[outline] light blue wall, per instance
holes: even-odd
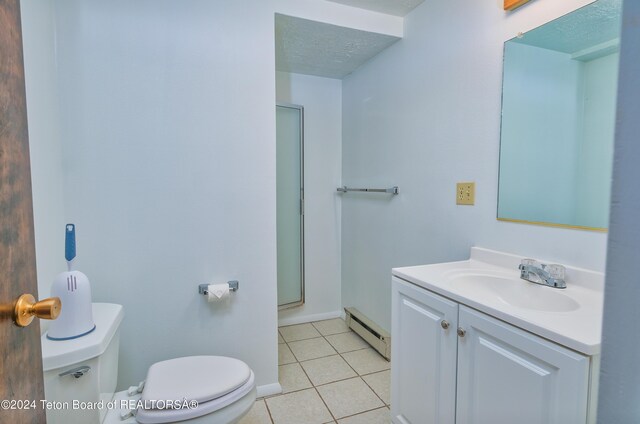
[[[637,268],[640,261],[640,223],[638,219],[640,208],[640,144],[638,138],[640,127],[640,46],[640,2],[629,0],[624,2],[622,25],[619,83],[617,105],[615,152],[611,208],[610,231],[604,304],[603,337],[598,410],[598,424],[623,424],[640,422],[640,340],[640,309],[637,304],[640,297],[640,287]]]
[[[66,262],[64,258],[64,242],[65,208],[63,184],[64,176],[62,165],[62,144],[60,136],[58,92],[56,82],[57,75],[55,51],[55,13],[54,0],[22,0],[20,4],[21,8],[26,91],[29,134],[30,153],[38,285],[38,299],[49,297],[51,285],[56,275],[66,269]],[[48,327],[48,320],[41,320],[40,325],[43,333]]]
[[[57,253],[64,221],[76,222],[78,233],[78,266],[92,280],[94,300],[121,303],[125,309],[121,344],[119,388],[126,387],[144,378],[148,366],[156,361],[182,355],[219,354],[243,358],[255,372],[258,385],[277,391],[276,198],[274,13],[278,13],[397,36],[402,33],[402,19],[334,3],[311,0],[265,0],[246,2],[227,0],[24,0],[29,21],[24,24],[30,38],[26,40],[27,94],[30,129],[36,133],[33,158],[37,257],[41,293],[48,291],[52,273],[65,266]],[[314,301],[305,306],[303,313],[315,316],[330,312],[333,316],[340,307],[339,207],[334,190],[340,179],[340,82],[329,84],[295,83],[290,94],[295,102],[321,90],[325,94],[307,104],[318,111],[311,123],[315,137],[310,153],[315,159],[309,168],[315,228],[309,235],[310,250],[321,251],[308,266],[314,281]],[[241,287],[229,305],[208,305],[197,293],[197,283],[225,281],[234,278],[240,280]]]
[[[275,83],[273,2],[257,2],[250,8],[231,0],[139,0],[57,0],[57,44],[67,219],[77,224],[78,240],[77,267],[90,277],[94,300],[124,304],[125,318],[122,325],[118,385],[121,390],[144,379],[149,366],[157,361],[188,355],[226,355],[246,361],[255,372],[258,386],[277,383]],[[198,292],[198,283],[235,280],[241,285],[228,304],[209,304]]]
[[[513,13],[506,13],[495,3],[468,0],[462,2],[426,1],[406,17],[404,38],[345,79],[343,83],[343,182],[355,186],[399,186],[400,194],[392,198],[382,195],[344,195],[342,204],[343,230],[342,278],[344,306],[355,306],[386,329],[390,327],[390,284],[392,267],[466,259],[471,246],[476,245],[598,270],[604,270],[606,234],[501,222],[496,221],[502,73],[503,43],[517,34],[538,26],[587,3],[583,1],[537,0]],[[455,184],[459,181],[476,181],[476,206],[455,205]]]

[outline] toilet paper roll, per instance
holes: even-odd
[[[218,284],[209,284],[207,290],[208,294],[207,297],[208,302],[215,302],[229,298],[229,287],[228,283],[222,283]]]

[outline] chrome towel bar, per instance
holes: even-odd
[[[346,193],[351,191],[358,192],[370,192],[383,193],[387,193],[395,195],[399,194],[398,186],[393,187],[384,189],[370,188],[352,188],[345,186],[337,188],[338,192]]]

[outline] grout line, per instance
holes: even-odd
[[[343,378],[333,381],[327,383],[317,384],[319,385],[314,385],[314,387],[321,387],[329,385],[335,383],[341,382],[360,377],[356,375],[357,376],[346,377],[348,378]],[[312,383],[313,385],[313,382]]]
[[[366,413],[374,411],[381,409],[388,409],[386,405],[385,406],[377,407],[360,412],[340,418],[340,420],[347,419],[345,418],[350,418],[356,416]]]
[[[355,352],[362,350],[370,349],[370,347],[368,346],[366,347],[360,348],[346,351],[342,352],[338,352],[339,354],[343,354]],[[333,348],[333,345],[332,346]],[[334,348],[335,350],[335,347]]]
[[[372,391],[377,398],[381,401],[384,406],[386,406],[386,404],[378,395],[366,382],[360,375],[342,355],[342,354],[338,352],[338,354],[342,360],[346,363],[348,367],[352,369],[352,371],[357,375],[354,377],[352,377],[340,380],[338,381],[343,381],[355,378],[359,378],[365,385],[367,387]],[[355,414],[348,416],[342,417],[339,419],[343,419],[363,413],[368,412],[370,411],[361,411],[356,414]],[[335,382],[323,384],[326,385],[338,382],[337,381],[333,381]],[[377,409],[379,408],[375,408],[373,409]],[[337,420],[336,418],[336,422],[337,424]],[[329,342],[328,339],[327,342]],[[315,384],[314,387],[316,387]]]
[[[301,339],[292,340],[288,341],[283,337],[282,337],[285,343],[292,343],[301,341],[308,340],[315,338],[324,337],[320,334],[319,336],[306,337]],[[280,342],[279,344],[281,344]]]
[[[278,360],[278,366],[284,365],[288,365],[293,363],[298,362],[297,358],[291,349],[287,342],[283,342],[285,343],[281,343],[279,344],[284,344],[291,353],[295,360],[295,362],[292,362],[284,364],[280,364],[279,357]]]
[[[355,349],[345,351],[341,353],[346,353],[353,352],[366,349],[373,348],[370,344],[365,341],[365,345],[366,346]],[[330,334],[332,335],[323,336],[332,347],[337,351],[337,349],[331,342],[327,337],[332,336],[337,334]],[[358,337],[361,338],[361,337],[351,330],[348,331],[350,332],[342,333],[336,333],[339,334],[345,334],[352,333]]]
[[[361,376],[367,376],[378,373],[386,371],[390,371],[390,368],[388,368],[386,369],[380,370],[366,373],[364,374],[359,375]]]
[[[325,406],[327,410],[331,416],[334,422],[337,421],[337,420],[334,414],[331,410],[322,396],[315,385],[313,388],[322,402]]]
[[[387,404],[376,391],[365,379],[361,377],[366,386],[378,397],[385,407]],[[369,375],[371,375],[370,373]]]
[[[334,422],[336,422],[336,418],[335,416],[327,404],[311,379],[304,368],[299,361],[298,363],[300,367],[312,386],[313,389],[321,400],[327,410],[332,418]]]
[[[329,344],[330,348],[333,349],[334,353],[332,353],[318,357],[314,358],[306,359],[302,361],[298,358],[294,351],[288,346],[298,363],[303,362],[304,362],[316,359],[320,359],[328,356],[332,356],[338,353],[334,347],[322,336],[320,337],[315,337],[318,338],[323,338],[325,342]],[[310,339],[305,339],[308,340],[312,340]]]
[[[362,377],[391,370],[387,369],[379,370],[363,374],[358,373],[344,357],[343,354],[354,352],[367,349],[373,349],[369,346],[362,348],[341,353],[335,348],[327,338],[327,336],[354,332],[350,329],[347,332],[324,335],[311,323],[313,327],[321,334],[318,336],[299,340],[295,340],[290,342],[283,338],[284,342],[278,344],[285,344],[294,356],[295,362],[287,364],[278,364],[278,367],[285,365],[290,365],[297,363],[300,367],[311,385],[311,387],[300,389],[285,393],[277,394],[268,397],[262,398],[269,414],[272,424],[275,424],[266,400],[274,397],[287,395],[307,390],[313,389],[318,395],[333,419],[333,423],[337,424],[338,420],[333,413],[320,393],[317,388],[335,383],[357,378],[359,378],[375,395],[384,405],[378,407],[360,412],[340,418],[340,420],[348,418],[362,414],[380,409],[389,409],[389,406],[368,383]],[[324,383],[319,385],[315,385],[302,365],[302,363],[337,355],[340,357],[355,374],[355,376]],[[311,359],[300,361],[291,348],[289,344],[296,342],[321,337],[334,349],[335,353]]]
[[[332,318],[327,320],[313,321],[309,323],[319,332],[320,332],[320,330],[315,324],[320,322],[333,320],[337,319],[341,319],[344,323],[344,319],[343,321],[342,318]],[[348,326],[346,331],[338,331],[340,332],[325,335],[321,333],[324,337],[325,336],[336,334],[340,334],[352,331]],[[346,326],[346,321],[345,324]]]
[[[386,407],[388,406],[387,405],[383,406],[378,406],[372,409],[368,409],[365,411],[359,412],[356,414],[348,415],[339,419],[343,420],[346,418],[357,417],[358,415],[365,414],[368,412],[376,411],[379,409],[390,409]]]
[[[384,369],[378,370],[361,374],[359,373],[354,369],[354,370],[358,376],[364,376],[384,371],[389,370],[390,370],[390,368],[386,368]],[[389,363],[390,365],[390,362],[385,359],[376,350],[371,347],[367,347],[367,348],[357,350],[357,351],[344,352],[344,354],[360,351],[367,349],[370,349],[380,356],[384,361]],[[341,352],[340,354],[347,363],[351,366],[347,360]]]
[[[274,424],[274,422],[273,418],[271,414],[271,412],[266,401],[266,399],[263,399],[263,401],[264,403],[269,416],[269,418],[271,422],[271,424]]]
[[[327,410],[330,414],[333,419],[334,422],[338,420],[337,419],[331,410],[322,396],[315,386],[313,388],[322,402],[325,406]]]
[[[285,393],[283,387],[283,393],[280,393],[272,396],[272,397],[284,395],[292,393],[295,393],[313,388],[314,386],[313,382],[311,380],[306,373],[300,362],[290,364],[286,364],[287,366],[297,364],[299,367],[305,374],[311,386],[298,389],[289,391]]]

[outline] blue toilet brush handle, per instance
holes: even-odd
[[[65,257],[67,261],[69,271],[71,271],[71,265],[72,261],[76,256],[76,251],[75,228],[74,224],[66,224],[65,241]]]

